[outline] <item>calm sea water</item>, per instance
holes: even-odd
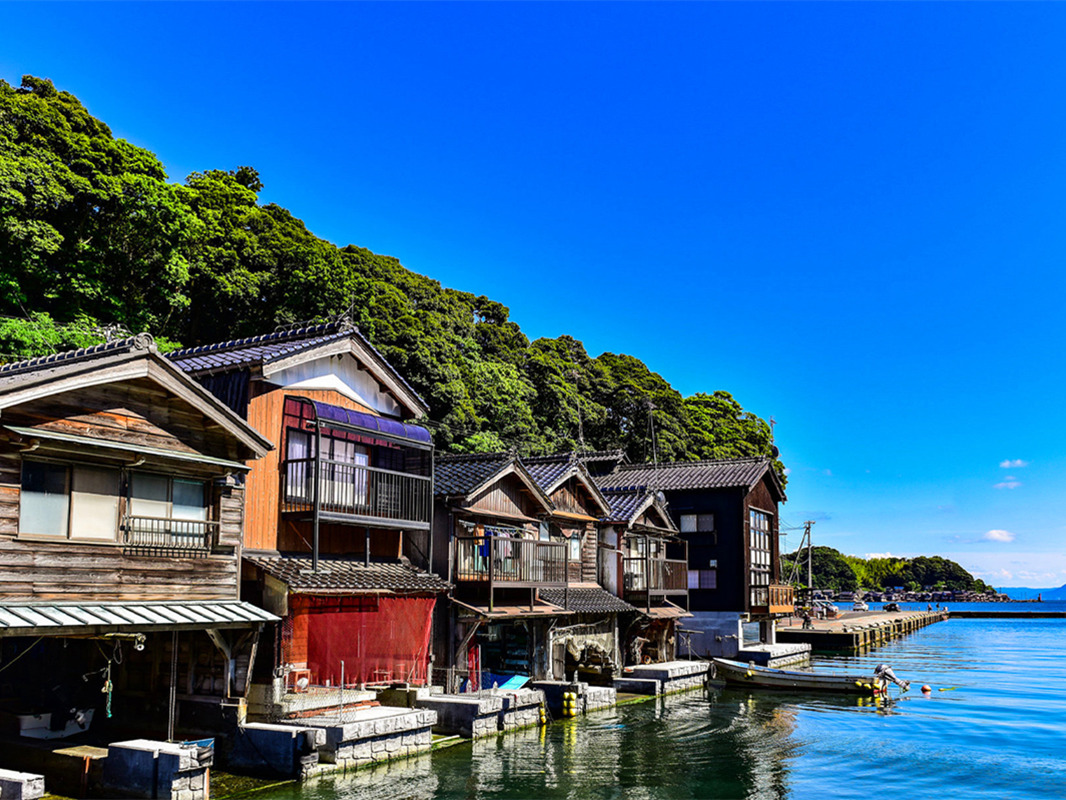
[[[863,656],[815,657],[819,669],[869,672],[882,661],[915,684],[911,691],[880,707],[854,698],[726,690],[699,691],[634,705],[480,743],[462,745],[394,765],[270,791],[263,800],[367,800],[379,798],[574,798],[885,798],[1066,798],[1066,619],[954,620],[935,624]],[[924,683],[934,687],[929,697],[917,690]],[[1066,610],[1066,606],[1043,604],[1044,609]]]

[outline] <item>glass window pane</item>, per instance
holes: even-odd
[[[130,514],[136,516],[157,517],[170,518],[169,489],[169,479],[163,476],[135,472],[131,476],[131,491]]]
[[[715,530],[714,521],[714,514],[698,514],[698,530],[701,532],[710,532]]]
[[[173,482],[173,506],[172,515],[175,519],[198,520],[207,520],[206,486],[204,482],[176,479]]]
[[[120,472],[116,469],[88,467],[74,467],[72,477],[70,534],[72,538],[115,539],[117,535],[120,491]]]
[[[23,463],[23,475],[20,496],[20,514],[19,529],[21,533],[47,535],[66,536],[69,510],[68,485],[68,471],[66,467],[30,461]]]
[[[680,528],[681,532],[697,532],[697,515],[693,514],[682,514],[680,517]]]

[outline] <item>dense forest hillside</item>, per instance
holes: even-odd
[[[939,556],[910,558],[894,557],[864,559],[856,556],[849,556],[827,546],[814,546],[811,555],[811,569],[814,587],[836,591],[853,591],[860,588],[868,590],[901,587],[908,591],[919,591],[926,587],[942,590],[986,592],[993,588],[976,578],[957,563]],[[803,550],[782,556],[782,570],[786,580],[798,561],[798,581],[806,586],[807,551]]]
[[[49,80],[26,76],[18,88],[0,80],[0,360],[18,359],[100,342],[109,330],[149,331],[165,346],[189,346],[272,331],[280,324],[325,319],[346,313],[429,402],[439,448],[456,451],[482,451],[514,447],[525,454],[572,449],[624,449],[633,461],[652,458],[652,425],[658,458],[662,461],[764,455],[771,453],[770,427],[723,390],[684,397],[637,358],[607,353],[591,358],[580,341],[567,336],[529,341],[501,302],[447,288],[402,266],[397,260],[353,245],[340,248],[311,234],[303,222],[277,204],[259,204],[260,177],[254,168],[209,169],[172,184],[155,154],[117,138],[70,93],[58,91]]]

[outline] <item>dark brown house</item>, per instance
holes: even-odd
[[[271,450],[269,441],[158,353],[151,336],[143,335],[91,348],[0,366],[0,661],[5,667],[0,706],[25,737],[53,738],[126,721],[167,736],[179,724],[200,727],[219,722],[227,705],[238,716],[261,626],[277,618],[238,600],[238,577],[244,518],[244,479],[250,464]]]
[[[605,492],[642,486],[663,493],[680,536],[688,545],[689,608],[696,615],[686,625],[707,630],[700,642],[704,652],[732,656],[744,641],[740,622],[760,622],[760,642],[772,643],[774,618],[793,612],[792,589],[781,583],[778,505],[786,499],[782,485],[769,459],[743,459],[662,464],[619,464],[612,472],[596,479]]]

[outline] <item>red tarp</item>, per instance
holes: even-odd
[[[344,684],[402,681],[417,684],[428,684],[428,658],[435,597],[391,597],[361,596],[340,598],[299,595],[290,598],[292,633],[286,648],[285,660],[296,665],[305,663],[311,672],[311,683],[317,685],[337,685],[341,678],[341,661],[344,661]]]

